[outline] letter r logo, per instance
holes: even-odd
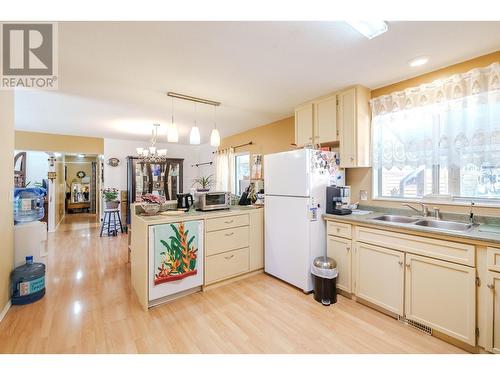
[[[16,76],[31,75],[36,75],[41,76],[53,74],[53,24],[2,24],[2,55],[3,75],[12,75]]]

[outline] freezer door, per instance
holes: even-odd
[[[310,223],[308,214],[309,198],[301,198],[277,196],[267,196],[266,200],[265,217],[265,272],[285,281],[307,292],[311,291],[310,260]]]
[[[266,155],[264,156],[265,190],[266,195],[281,195],[303,197],[309,196],[310,192],[310,179],[309,175],[310,169],[310,150],[304,149]]]

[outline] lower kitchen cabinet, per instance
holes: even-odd
[[[491,348],[491,352],[500,354],[500,273],[488,272],[489,279],[487,285],[491,293],[489,298],[488,309],[488,319],[489,329],[488,329],[490,336]]]
[[[351,241],[352,240],[333,236],[327,236],[327,256],[334,259],[337,263],[338,276],[336,284],[337,288],[349,293],[352,293],[351,270]]]
[[[356,277],[356,296],[395,314],[403,315],[404,297],[404,253],[377,246],[361,243],[358,242],[355,247],[357,268]]]
[[[475,268],[407,253],[406,257],[405,302],[405,317],[430,327],[450,336],[474,346],[476,339],[475,333],[476,321],[475,305],[476,301],[476,273]]]

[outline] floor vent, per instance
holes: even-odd
[[[422,332],[427,334],[432,335],[432,328],[420,323],[406,318],[402,316],[398,316],[398,320],[409,326],[414,328]]]

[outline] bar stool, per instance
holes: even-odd
[[[107,225],[107,235],[117,236],[118,228],[121,230],[121,233],[124,233],[120,215],[119,209],[104,209],[104,216],[100,232],[100,237],[102,237],[104,229]]]

